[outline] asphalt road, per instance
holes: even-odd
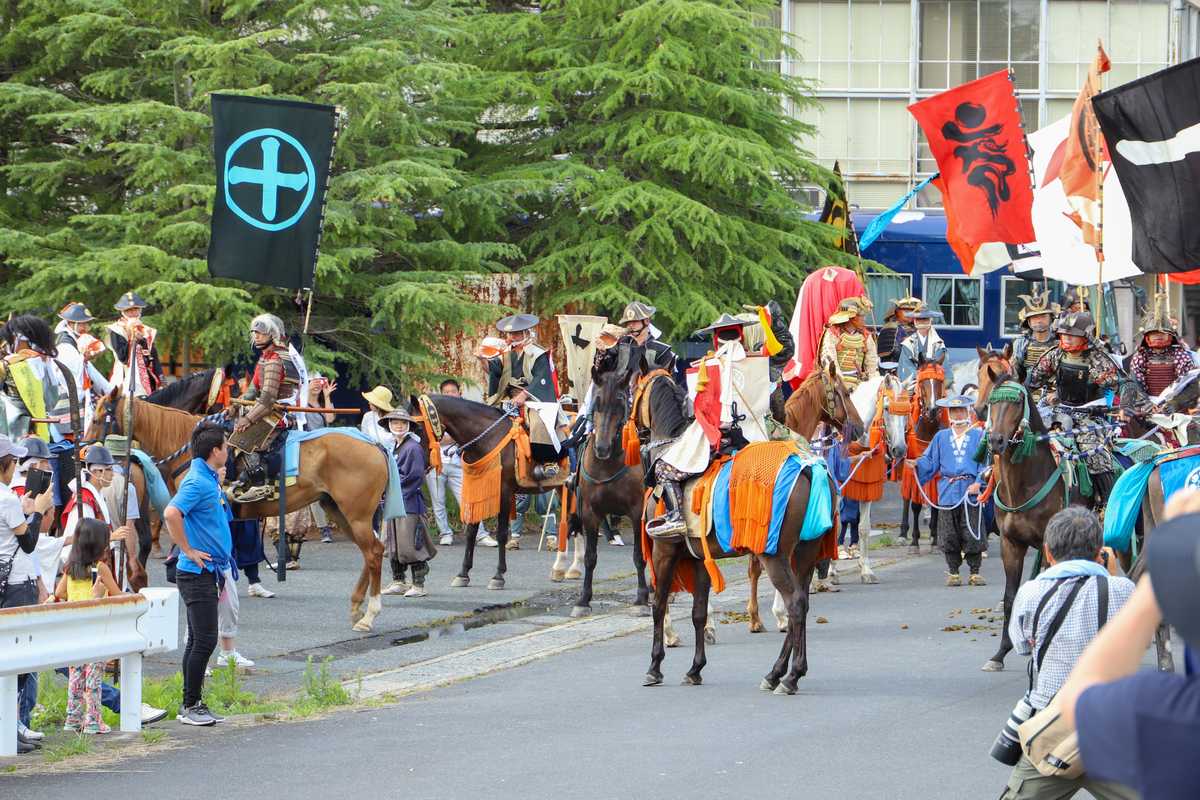
[[[90,796],[167,796],[197,791],[228,798],[294,797],[517,798],[741,797],[992,798],[999,794],[1008,772],[986,754],[1008,711],[1025,688],[1021,659],[1011,656],[1008,671],[992,675],[979,669],[995,647],[998,624],[983,608],[996,605],[1000,590],[1000,565],[995,542],[984,565],[988,588],[946,588],[940,555],[924,555],[882,568],[878,587],[844,583],[840,593],[815,595],[809,622],[809,672],[795,697],[774,696],[756,688],[781,645],[779,633],[752,634],[731,614],[719,628],[720,643],[709,648],[703,687],[678,684],[691,659],[691,631],[684,629],[685,647],[667,652],[665,686],[648,689],[640,685],[649,657],[649,634],[639,632],[403,699],[394,704],[307,722],[196,730],[169,723],[160,725],[179,746],[88,773],[70,773],[69,762],[44,775],[0,777],[0,795],[40,797]]]

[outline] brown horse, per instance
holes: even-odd
[[[350,534],[363,555],[363,567],[351,596],[351,619],[354,631],[370,631],[381,609],[381,572],[383,547],[373,532],[373,516],[388,487],[388,457],[380,448],[351,436],[330,435],[301,443],[299,450],[299,474],[295,483],[287,487],[287,511],[295,511],[319,501],[342,529]],[[203,417],[145,402],[134,402],[133,407],[134,430],[143,449],[155,459],[166,459],[161,466],[170,488],[174,492],[178,466],[190,463],[191,458],[187,448],[193,432]],[[127,400],[116,387],[98,407],[92,425],[104,424],[106,415],[111,415],[112,433],[123,433]],[[278,502],[267,501],[238,506],[239,518],[265,518],[279,514]]]
[[[944,368],[945,352],[937,359],[925,359],[923,352],[917,366],[916,381],[913,393],[915,401],[907,455],[911,459],[917,459],[928,446],[937,432],[944,426],[945,412],[937,406],[936,402],[945,397],[945,372]],[[899,536],[900,541],[907,540],[910,516],[914,529],[909,552],[919,552],[920,518],[924,503],[906,496],[903,502],[901,526]],[[933,506],[930,515],[930,534],[931,544],[937,546],[938,509]],[[917,486],[914,477],[912,486]],[[921,497],[918,489],[916,497]]]
[[[1050,518],[1067,504],[1066,490],[1059,467],[1046,436],[1048,430],[1002,353],[981,350],[978,378],[979,393],[976,408],[977,417],[987,420],[987,440],[994,457],[993,472],[996,522],[1001,533],[1001,550],[1006,579],[1003,603],[1004,619],[999,649],[983,667],[984,671],[1001,671],[1005,657],[1013,647],[1007,629],[1027,550],[1042,548],[1044,530]],[[1017,456],[1017,448],[1027,431],[1035,437],[1032,452]],[[993,400],[992,396],[998,386],[1006,386],[1005,400]],[[1070,501],[1078,502],[1084,499],[1075,494]]]
[[[579,457],[578,481],[575,494],[577,511],[571,518],[572,528],[578,528],[585,537],[584,573],[581,594],[572,612],[573,617],[590,615],[593,579],[597,558],[598,533],[601,522],[606,516],[621,516],[629,518],[634,527],[633,556],[639,586],[633,608],[640,614],[650,614],[649,591],[645,576],[646,561],[638,531],[644,511],[644,479],[642,465],[626,465],[621,432],[630,414],[629,382],[639,373],[615,370],[611,361],[620,358],[619,352],[611,350],[600,357],[600,362],[592,369],[593,395],[591,414],[593,429]],[[671,380],[664,374],[663,380]]]
[[[805,472],[797,481],[789,497],[776,554],[756,553],[751,560],[762,563],[775,587],[785,597],[789,625],[779,657],[762,682],[761,688],[781,694],[795,694],[799,679],[807,673],[806,620],[809,605],[808,591],[814,569],[823,548],[824,536],[808,541],[799,541],[811,491],[811,472]],[[696,641],[693,662],[684,679],[684,684],[699,685],[702,681],[701,672],[706,663],[704,630],[708,616],[708,603],[711,581],[702,559],[695,558],[682,536],[680,541],[653,540],[652,561],[655,580],[653,613],[654,625],[651,662],[644,681],[645,686],[662,684],[661,664],[665,657],[664,634],[668,597],[681,562],[688,562],[692,569],[693,608],[692,615]],[[647,389],[651,396],[647,407],[652,440],[668,439],[678,434],[682,412],[675,414],[670,402],[656,403],[654,393],[675,391],[661,382]],[[722,550],[714,535],[708,534],[707,549],[718,559],[748,555],[744,552]],[[836,488],[830,485],[830,493],[836,498]]]
[[[465,470],[494,452],[518,421],[498,408],[457,397],[434,394],[420,397],[423,413],[428,416],[428,406],[432,406],[437,420],[429,420],[433,430],[432,447],[440,440],[444,430],[460,449]],[[516,474],[516,442],[509,440],[493,458],[498,458],[500,463],[498,517],[495,537],[499,545],[497,570],[488,585],[488,589],[499,590],[505,587],[506,555],[511,516],[516,496],[531,491],[520,486]],[[476,543],[476,535],[480,522],[466,524],[466,538],[461,572],[451,580],[451,588],[469,587]]]

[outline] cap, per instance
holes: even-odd
[[[496,325],[497,329],[503,333],[515,333],[525,331],[534,328],[540,321],[537,316],[530,314],[518,314],[501,318]]]
[[[25,456],[18,456],[22,458],[39,459],[50,460],[52,456],[46,441],[36,436],[27,436],[18,443],[18,446],[25,448],[26,452]]]
[[[146,308],[148,304],[137,292],[130,291],[121,296],[121,297],[114,306],[115,310],[122,312],[131,308]]]
[[[112,466],[115,462],[111,452],[105,446],[99,445],[93,445],[87,449],[84,460],[86,465],[91,466]]]
[[[5,435],[0,434],[0,458],[8,456],[12,456],[19,459],[25,457],[28,452],[26,448],[15,443],[12,439]]]
[[[1200,514],[1194,513],[1176,517],[1158,526],[1146,536],[1148,567],[1156,600],[1166,622],[1175,627],[1186,642],[1194,648],[1200,646],[1200,596]]]
[[[67,322],[78,323],[89,322],[95,319],[88,308],[83,303],[75,302],[71,302],[64,306],[59,312],[58,316],[63,320]]]
[[[920,319],[931,320],[940,319],[941,315],[939,312],[935,312],[924,308],[913,313],[912,318],[915,320]]]
[[[394,410],[392,404],[394,399],[393,394],[386,386],[379,385],[367,392],[362,393],[362,397],[367,400],[370,404],[387,412]]]
[[[935,404],[939,407],[948,409],[971,408],[974,402],[968,397],[964,395],[956,395],[938,399]]]

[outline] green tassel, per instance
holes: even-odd
[[[989,446],[987,435],[980,437],[979,444],[972,458],[976,463],[985,464],[990,461]]]
[[[1084,497],[1091,497],[1093,493],[1093,487],[1090,475],[1085,462],[1081,461],[1076,463],[1077,478],[1080,495]]]
[[[1021,444],[1017,447],[1013,453],[1012,458],[1012,463],[1020,463],[1033,453],[1036,445],[1036,437],[1030,430],[1026,429],[1023,436]]]

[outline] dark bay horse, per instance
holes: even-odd
[[[296,511],[318,501],[344,531],[350,534],[363,555],[363,567],[351,597],[351,618],[355,632],[370,631],[381,609],[381,573],[383,546],[373,533],[373,515],[388,486],[387,455],[378,447],[350,436],[330,435],[301,443],[299,450],[299,473],[294,484],[287,486],[287,512]],[[200,416],[138,400],[133,405],[134,429],[143,450],[156,459],[166,459],[160,468],[168,478],[168,487],[174,491],[178,465],[190,464],[191,456],[187,449],[193,431],[202,420]],[[127,400],[116,387],[98,406],[92,425],[103,425],[108,414],[112,433],[123,433]],[[240,518],[267,518],[280,513],[277,500],[243,505],[236,509]]]
[[[976,414],[987,421],[986,438],[994,458],[994,494],[997,524],[1001,533],[1001,549],[1006,581],[1003,602],[1004,618],[999,649],[983,667],[983,671],[1001,671],[1005,657],[1013,648],[1007,629],[1028,549],[1040,550],[1043,545],[1043,532],[1050,518],[1068,503],[1060,468],[1047,439],[1048,431],[1027,390],[1016,378],[1003,354],[990,352],[980,362]],[[1084,498],[1074,493],[1070,502],[1082,504]],[[1028,435],[1033,437],[1032,450],[1025,445]]]
[[[614,347],[600,356],[592,371],[593,398],[591,412],[593,430],[581,451],[576,492],[576,513],[571,518],[571,525],[578,528],[585,537],[584,574],[581,594],[572,612],[572,616],[585,616],[590,613],[593,579],[597,558],[598,533],[601,522],[606,516],[626,516],[634,526],[633,557],[639,586],[633,608],[640,613],[649,614],[649,590],[645,576],[646,561],[639,532],[644,509],[644,481],[642,465],[626,465],[622,439],[623,428],[630,415],[630,381],[636,379],[639,372],[616,368],[622,352]],[[630,358],[629,345],[620,345],[626,348],[624,358]]]
[[[807,673],[806,620],[809,604],[808,593],[812,575],[824,544],[824,536],[808,541],[799,541],[811,491],[811,473],[806,471],[796,482],[789,497],[776,553],[751,553],[753,562],[761,562],[775,587],[785,598],[789,624],[779,657],[761,683],[761,688],[781,694],[795,694],[799,679]],[[668,601],[677,568],[690,566],[693,574],[692,620],[695,631],[695,650],[692,665],[684,679],[685,684],[698,685],[702,682],[701,673],[706,663],[704,630],[707,620],[711,580],[702,560],[695,557],[682,537],[677,541],[653,540],[652,563],[655,580],[653,609],[654,625],[651,661],[643,685],[650,686],[662,684],[661,664],[665,657],[664,632]],[[653,393],[674,391],[664,383],[650,387],[649,418],[652,440],[669,439],[678,433],[679,419],[674,413],[655,413],[671,404],[656,404]],[[748,553],[723,551],[713,534],[707,536],[709,551],[718,559],[742,556]],[[830,484],[831,494],[836,497],[836,488]]]
[[[223,389],[233,384],[232,380],[225,377],[224,369],[210,368],[171,382],[143,398],[149,402],[201,415],[211,414],[222,409],[223,405],[220,401]]]
[[[437,420],[429,420],[433,430],[432,447],[436,447],[444,430],[460,449],[465,472],[472,465],[492,454],[519,421],[497,408],[458,397],[435,394],[420,397],[422,413],[429,417],[426,403],[434,409]],[[503,590],[505,583],[507,542],[510,528],[510,519],[516,496],[531,491],[520,486],[516,474],[516,442],[508,441],[494,458],[499,458],[499,511],[495,536],[499,546],[497,569],[488,585],[488,589]],[[476,544],[475,538],[480,522],[466,523],[464,555],[460,573],[453,578],[450,585],[456,588],[469,586]]]

